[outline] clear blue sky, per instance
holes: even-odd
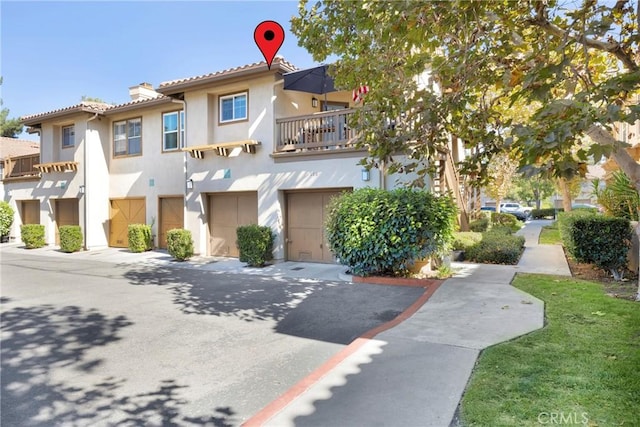
[[[290,18],[298,13],[298,1],[113,1],[107,2],[85,1],[56,2],[12,1],[2,0],[0,5],[1,51],[0,73],[3,77],[2,91],[3,107],[10,108],[10,117],[17,117],[77,104],[83,95],[100,98],[108,102],[119,103],[129,101],[128,88],[142,82],[149,82],[155,87],[163,81],[204,74],[264,60],[253,40],[253,32],[257,24],[265,20],[276,20],[286,29],[285,42],[277,53],[300,68],[315,66],[310,54],[297,45],[297,40],[290,32]],[[23,134],[24,139],[37,139],[36,135],[30,136]]]

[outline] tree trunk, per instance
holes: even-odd
[[[496,199],[496,212],[499,213],[501,212],[500,208],[501,200],[503,199]]]
[[[564,178],[561,178],[559,182],[562,195],[562,200],[563,208],[565,212],[570,212],[572,208],[571,197],[570,191],[566,181]]]

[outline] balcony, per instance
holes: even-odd
[[[342,109],[316,113],[309,115],[276,119],[276,142],[273,153],[288,153],[332,150],[348,148],[353,148],[356,140],[356,131],[348,126],[350,116],[354,113],[355,109]]]
[[[40,171],[35,167],[39,162],[40,158],[40,154],[31,154],[29,155],[17,156],[4,159],[4,171],[2,179],[5,181],[31,179],[40,179]]]

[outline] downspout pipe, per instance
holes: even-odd
[[[87,239],[88,234],[87,227],[87,220],[88,204],[87,200],[89,196],[89,192],[87,188],[87,149],[88,139],[87,137],[89,129],[89,122],[93,121],[98,117],[99,113],[96,112],[94,115],[87,120],[87,127],[85,131],[85,134],[83,150],[83,184],[84,188],[83,201],[83,231],[84,251],[88,250]]]
[[[187,212],[187,195],[188,165],[188,152],[184,150],[183,155],[183,167],[184,177],[183,181],[184,195],[184,204],[183,208],[184,212],[184,222],[183,226],[186,230]],[[172,97],[172,102],[182,105],[184,113],[184,140],[180,141],[182,145],[181,149],[187,147],[187,122],[188,124],[187,104],[185,100],[183,99],[184,95],[182,93],[182,99],[177,97]],[[178,129],[178,135],[180,135],[180,129]]]

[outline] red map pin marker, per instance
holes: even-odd
[[[278,23],[274,21],[263,21],[255,27],[254,35],[254,39],[258,47],[265,58],[269,69],[276,54],[284,41],[285,35],[283,27]]]

